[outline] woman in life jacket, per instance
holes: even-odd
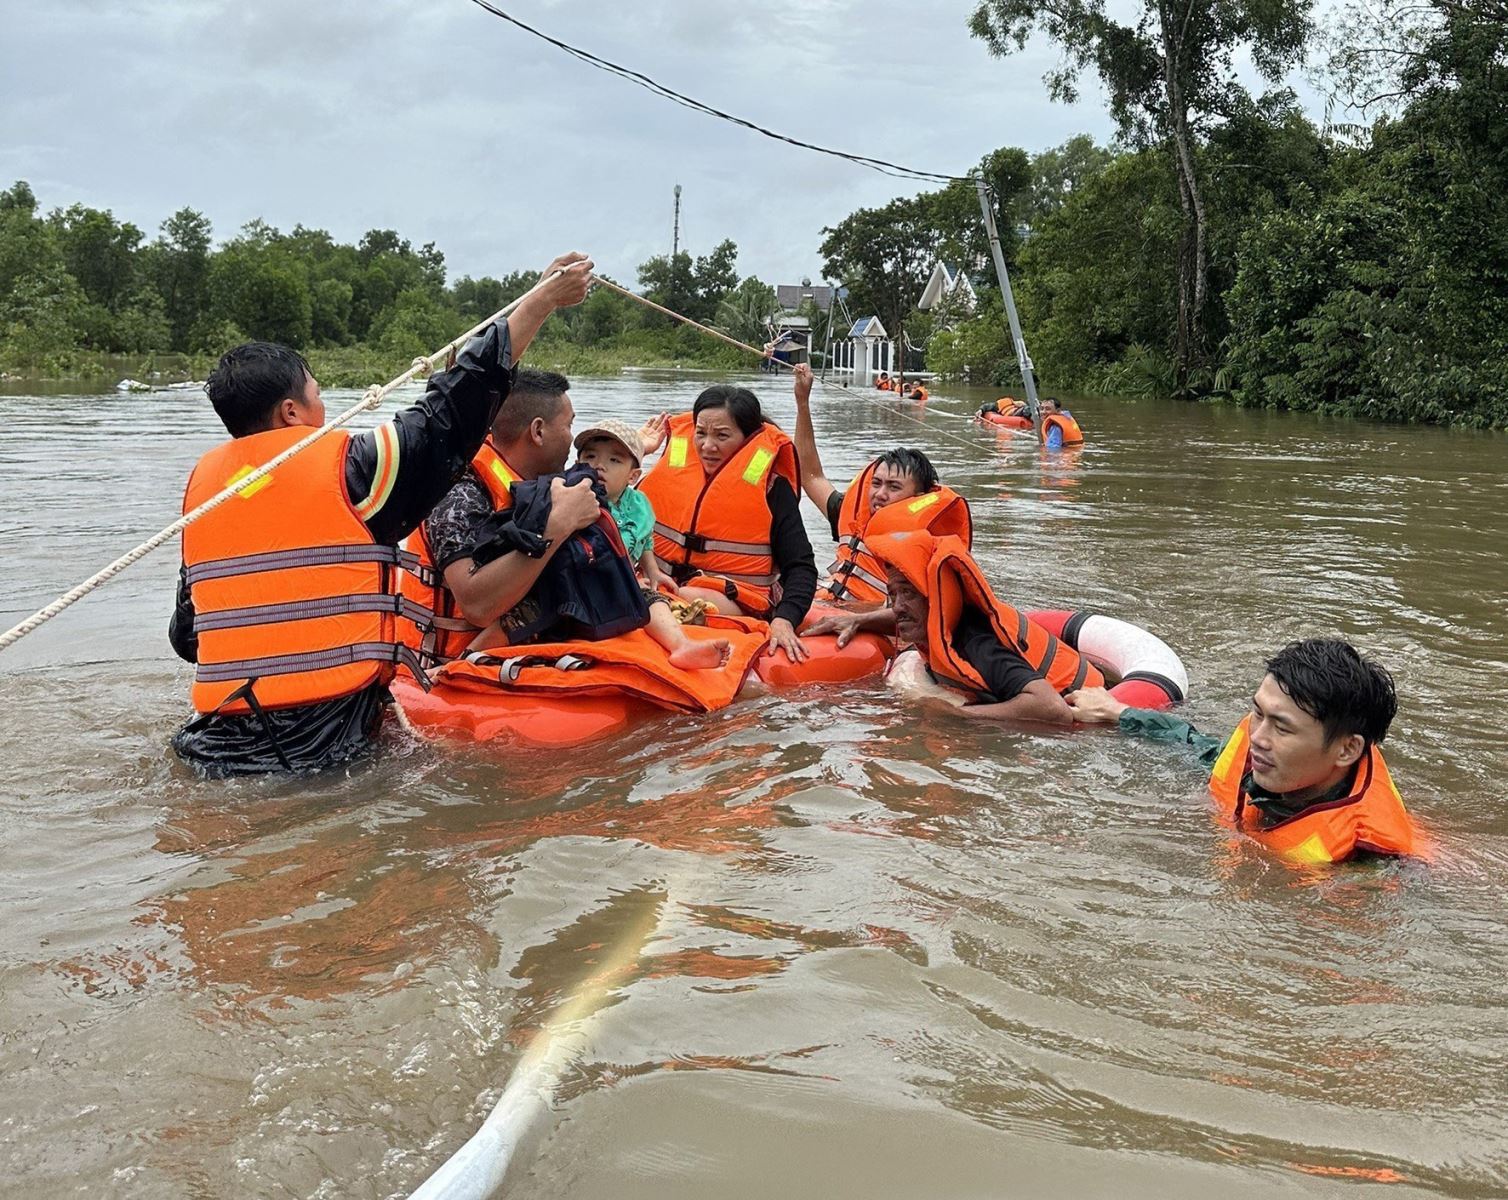
[[[1068,697],[1078,721],[1117,722],[1124,733],[1191,746],[1211,772],[1209,786],[1220,819],[1295,864],[1335,863],[1361,856],[1427,856],[1427,850],[1401,800],[1379,748],[1397,711],[1396,692],[1389,672],[1340,639],[1312,639],[1287,645],[1268,662],[1266,674],[1252,698],[1251,710],[1226,740],[1210,737],[1168,714],[1126,707],[1097,687]]]
[[[794,663],[808,656],[795,633],[814,599],[817,577],[813,553],[798,507],[799,468],[792,440],[766,419],[757,398],[747,388],[717,384],[700,394],[691,412],[672,418],[666,451],[639,486],[655,510],[654,552],[661,570],[672,579],[685,599],[703,599],[725,615],[752,615],[770,622],[770,647],[783,650]]]

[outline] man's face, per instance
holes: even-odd
[[[542,424],[539,449],[543,468],[540,474],[557,473],[564,470],[573,445],[572,426],[574,419],[574,410],[568,394],[562,394],[559,410],[553,419]]]
[[[1252,781],[1268,791],[1302,799],[1320,795],[1340,781],[1358,758],[1363,744],[1360,735],[1342,735],[1327,744],[1323,723],[1302,709],[1271,674],[1264,677],[1253,698],[1250,725],[1250,758]]]
[[[927,643],[927,623],[929,608],[926,598],[901,572],[894,568],[887,568],[887,577],[889,605],[895,614],[899,640],[925,650]]]
[[[601,437],[593,439],[581,448],[578,458],[579,462],[595,469],[601,479],[610,500],[616,501],[631,484],[637,481],[641,470],[625,446],[615,438]]]
[[[888,504],[917,496],[918,490],[915,478],[897,467],[882,463],[875,468],[871,479],[869,497],[869,510],[871,514]]]

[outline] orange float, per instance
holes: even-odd
[[[1030,430],[1034,427],[1032,420],[1028,417],[996,412],[982,414],[981,419],[985,422],[997,426],[1014,429]]]
[[[498,742],[552,749],[576,747],[615,735],[637,721],[657,714],[717,711],[735,700],[751,674],[773,690],[784,691],[808,685],[842,683],[882,674],[894,652],[889,639],[864,632],[839,650],[835,636],[823,635],[803,640],[811,655],[799,664],[765,652],[768,625],[755,619],[708,616],[708,626],[687,626],[691,637],[726,637],[734,644],[729,666],[717,671],[681,671],[662,661],[655,666],[653,640],[642,630],[600,643],[560,643],[509,648],[441,667],[428,692],[404,674],[390,688],[406,724],[421,736],[484,743]]]

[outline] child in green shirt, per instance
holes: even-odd
[[[687,636],[671,610],[670,597],[658,589],[667,579],[654,558],[652,544],[655,517],[651,501],[634,486],[642,475],[642,452],[637,432],[624,422],[610,418],[582,432],[574,440],[579,463],[595,468],[609,497],[609,508],[631,560],[636,564],[650,613],[649,633],[669,654],[670,664],[686,670],[719,668],[727,662],[730,652],[730,641],[722,638],[698,640]]]

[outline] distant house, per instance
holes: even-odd
[[[916,306],[923,311],[934,311],[945,317],[960,317],[972,315],[977,303],[977,296],[966,272],[960,267],[951,267],[939,260]]]
[[[821,312],[829,312],[834,299],[835,289],[832,285],[814,285],[804,283],[797,285],[780,284],[776,286],[777,303],[782,311],[793,312],[801,307],[804,302],[809,301]]]
[[[867,384],[876,373],[892,371],[893,342],[877,316],[866,316],[854,321],[846,336],[833,344],[831,367],[836,370],[852,372],[857,383]]]

